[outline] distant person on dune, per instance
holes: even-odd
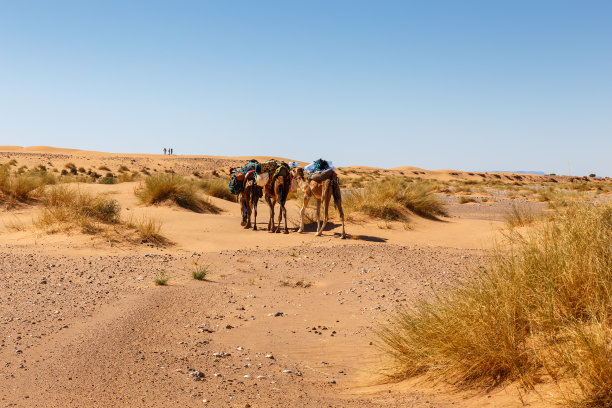
[[[163,148],[163,152],[165,156],[166,154],[167,149],[165,148]]]

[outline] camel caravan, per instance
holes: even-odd
[[[300,216],[300,225],[297,232],[302,233],[305,227],[304,222],[305,211],[311,198],[316,200],[317,231],[315,236],[321,236],[328,222],[328,216],[329,204],[332,197],[339,214],[342,225],[342,239],[346,237],[341,199],[341,193],[337,175],[331,162],[320,159],[303,168],[299,166],[297,162],[287,163],[273,159],[261,163],[254,159],[238,168],[230,168],[229,182],[228,186],[230,193],[237,195],[241,208],[242,219],[241,224],[244,228],[257,230],[257,208],[260,198],[264,197],[270,208],[270,217],[267,230],[271,232],[281,233],[281,224],[284,217],[284,234],[288,233],[286,204],[288,193],[300,190],[304,196],[303,204],[299,212]],[[279,204],[278,220],[275,226],[274,218],[276,202]],[[322,202],[324,207],[324,218],[321,224],[321,206]]]

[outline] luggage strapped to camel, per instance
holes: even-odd
[[[229,192],[233,194],[237,194],[241,193],[244,189],[244,183],[252,173],[254,177],[260,171],[261,165],[257,160],[251,159],[250,161],[241,167],[231,170],[230,179],[228,185]]]
[[[290,170],[289,164],[275,159],[271,159],[261,163],[254,159],[251,159],[250,161],[241,167],[235,169],[231,172],[228,187],[231,194],[240,194],[244,189],[244,184],[251,174],[255,178],[261,188],[267,184],[269,184],[273,186],[282,168],[286,168],[288,174]],[[290,185],[290,181],[288,177],[285,182],[286,191],[289,191]],[[257,176],[266,174],[268,176],[259,177]],[[262,185],[260,183],[264,181],[266,182]]]
[[[311,180],[319,182],[333,177],[335,169],[331,161],[327,161],[321,158],[306,166],[304,170],[306,177],[309,181]]]
[[[287,174],[290,175],[290,167],[287,163],[274,159],[270,159],[265,162],[261,163],[260,170],[260,174],[268,174],[268,178],[269,180],[267,184],[273,188],[274,184],[280,173],[283,168],[286,169]],[[282,199],[283,203],[286,199],[286,196],[291,188],[291,179],[288,175],[284,180],[284,196]]]

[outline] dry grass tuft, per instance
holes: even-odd
[[[134,229],[142,243],[151,243],[159,245],[165,245],[169,244],[169,240],[161,234],[162,222],[154,219],[142,216],[142,217],[134,220],[133,218],[127,222],[127,226]]]
[[[399,179],[389,179],[380,181],[373,181],[367,184],[363,190],[349,192],[343,198],[343,207],[347,213],[357,211],[372,217],[390,221],[407,221],[411,212],[423,217],[436,219],[437,217],[447,215],[442,202],[433,194],[432,185],[424,182],[412,182]]]
[[[117,201],[100,195],[94,195],[64,184],[51,187],[43,192],[41,196],[41,201],[44,207],[35,224],[39,227],[53,232],[59,229],[68,230],[75,226],[80,227],[83,233],[94,233],[100,231],[100,224],[120,224],[120,207]]]
[[[160,245],[167,245],[171,242],[161,234],[161,222],[143,216],[137,219],[131,218],[126,221],[122,220],[120,214],[122,209],[117,201],[100,194],[93,194],[68,184],[61,184],[47,188],[42,194],[40,198],[43,208],[33,225],[50,233],[65,232],[78,228],[84,234],[102,234],[106,239],[120,242],[145,243]]]
[[[471,197],[460,196],[458,203],[461,204],[473,203],[477,203],[478,201],[475,199]]]
[[[167,201],[173,202],[179,206],[200,213],[217,213],[221,210],[208,200],[199,196],[196,185],[192,182],[180,176],[169,173],[151,175],[136,189],[135,193],[142,203],[147,204],[155,204]]]
[[[512,228],[517,227],[521,227],[529,225],[535,222],[537,218],[533,210],[527,207],[513,203],[510,212],[506,216],[506,223],[508,227]]]
[[[53,184],[57,181],[54,176],[38,168],[28,172],[22,173],[11,173],[10,165],[4,165],[0,167],[0,193],[4,196],[4,200],[11,204],[18,202],[27,202],[32,200],[38,196],[44,186],[49,184]]]
[[[209,178],[199,182],[199,185],[207,195],[227,200],[228,201],[236,202],[236,195],[229,193],[228,183],[224,179],[218,178]]]
[[[460,283],[455,289],[400,313],[386,326],[379,331],[380,345],[392,358],[394,365],[386,374],[397,380],[424,374],[432,378],[449,380],[460,386],[494,386],[506,381],[518,381],[530,389],[544,375],[565,385],[572,404],[580,406],[610,406],[612,402],[612,283],[612,206],[595,207],[588,204],[575,204],[550,217],[525,235],[509,235],[510,250],[497,250],[491,265],[473,280]]]

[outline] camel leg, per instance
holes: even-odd
[[[254,230],[257,231],[257,220],[256,222],[257,216],[257,208],[259,199],[257,191],[255,191],[255,194],[251,197],[254,197],[252,199],[253,211],[252,211],[254,216],[253,227]],[[255,187],[256,189],[257,190],[257,187]]]
[[[239,203],[240,201],[240,206],[241,210],[240,210],[242,222],[241,220],[241,226],[245,227],[244,226],[246,225],[245,208],[244,192],[238,195],[238,197]]]
[[[328,216],[329,204],[331,196],[328,193],[324,199],[324,220],[320,230],[321,234],[323,232],[328,222]]]
[[[274,219],[273,221],[274,213],[274,204],[271,199],[267,194],[265,198],[270,208],[270,217],[268,225],[268,230],[269,232],[273,232],[274,224]]]
[[[247,218],[246,225],[243,227],[246,229],[250,229],[252,225],[251,224],[251,211],[250,206],[247,202],[246,209],[246,220]]]
[[[317,218],[317,232],[315,236],[319,236],[321,235],[320,224],[321,224],[320,217],[321,203],[321,199],[317,199],[317,208],[316,212]]]
[[[285,206],[283,205],[282,209],[284,216],[284,234],[288,234],[287,221],[287,211]]]
[[[281,227],[281,223],[283,216],[283,206],[282,206],[279,201],[279,212],[278,221],[275,232],[278,233],[280,233]]]
[[[245,193],[244,198],[246,213],[246,217],[247,221],[245,227],[243,228],[247,229],[251,228],[251,206],[250,202],[252,191],[248,192],[245,188],[244,195]]]
[[[304,232],[305,227],[304,220],[305,211],[306,211],[310,197],[309,195],[305,195],[304,198],[303,205],[300,210],[300,226],[298,230],[298,234]]]
[[[344,239],[346,238],[345,228],[344,215],[341,202],[338,202],[336,205],[339,213],[342,225],[342,234],[341,238]]]
[[[275,200],[272,200],[271,202],[270,215],[270,222],[271,224],[269,228],[269,232],[272,233],[274,232],[275,226],[274,220],[275,208]]]

